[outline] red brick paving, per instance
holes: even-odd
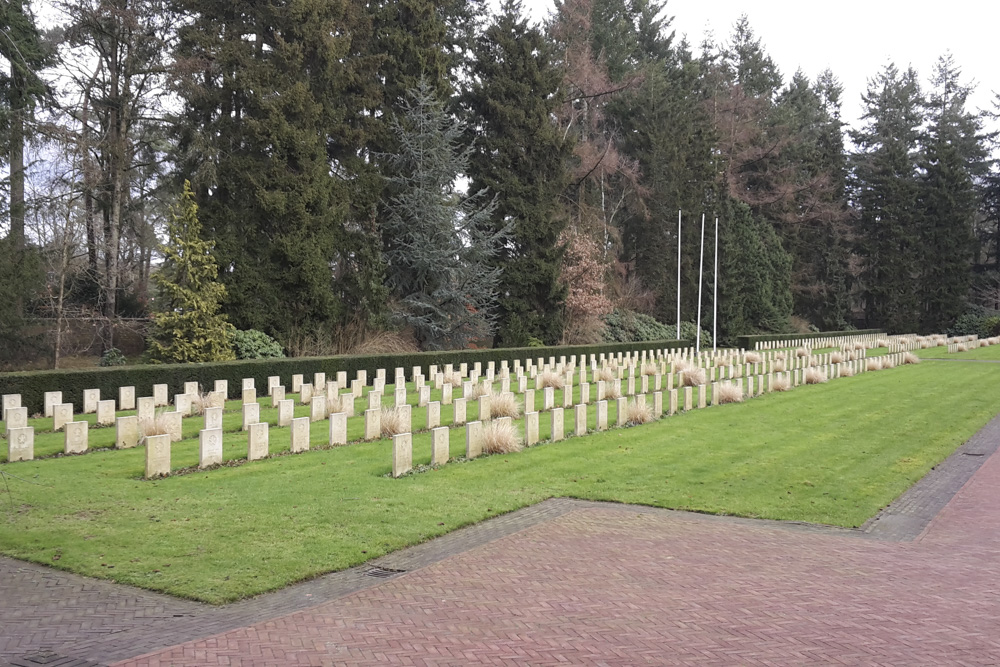
[[[1000,656],[1000,456],[993,455],[914,542],[895,543],[711,517],[623,507],[585,508],[335,601],[118,664],[123,665],[348,665],[360,664],[439,665],[832,664],[999,664]]]

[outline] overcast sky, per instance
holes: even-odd
[[[667,0],[666,14],[675,17],[672,26],[679,36],[683,33],[697,47],[707,29],[713,31],[717,41],[726,40],[740,14],[747,14],[751,26],[787,80],[799,67],[811,78],[829,67],[844,85],[843,119],[853,124],[861,113],[861,95],[867,86],[867,80],[892,60],[901,68],[912,64],[926,86],[937,58],[950,49],[966,81],[978,83],[977,91],[971,100],[973,107],[991,107],[994,92],[1000,92],[998,22],[1000,18],[1000,3],[996,0],[953,0],[933,4],[895,0],[843,0],[822,3],[804,0]],[[541,19],[551,11],[552,0],[524,0],[534,17]]]

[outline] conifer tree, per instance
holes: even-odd
[[[921,213],[919,233],[923,257],[919,265],[918,297],[920,301],[920,329],[925,332],[945,331],[964,312],[969,294],[975,237],[973,229],[979,203],[976,181],[986,174],[988,153],[985,147],[981,116],[965,109],[971,89],[961,83],[959,70],[950,54],[938,59],[925,113],[928,123],[921,156],[918,204]]]
[[[171,211],[167,224],[167,243],[160,247],[164,257],[163,266],[152,277],[159,290],[147,352],[151,362],[207,362],[231,360],[235,358],[228,339],[229,326],[224,315],[219,313],[220,303],[225,296],[225,287],[217,281],[218,267],[213,256],[214,243],[201,238],[201,225],[198,219],[198,208],[189,182],[185,181],[183,192],[179,202]]]
[[[903,72],[890,63],[871,81],[863,98],[865,109],[862,128],[851,133],[859,151],[853,156],[852,198],[858,208],[856,252],[860,260],[858,295],[864,307],[867,326],[886,328],[892,332],[913,332],[919,328],[919,312],[916,288],[918,264],[922,256],[918,232],[920,220],[917,204],[918,187],[917,170],[921,95],[916,74],[911,68]]]
[[[474,146],[469,165],[470,193],[488,192],[497,199],[491,218],[492,230],[498,231],[512,225],[510,241],[499,249],[494,265],[502,270],[499,289],[497,346],[524,346],[531,336],[553,345],[561,338],[564,290],[558,283],[560,256],[558,238],[566,223],[557,199],[567,185],[566,161],[572,148],[551,119],[560,102],[558,94],[562,74],[554,64],[552,49],[539,29],[528,24],[518,0],[506,0],[491,24],[475,43],[471,85],[464,98],[474,136]]]
[[[459,147],[464,127],[448,113],[435,95],[431,83],[424,79],[408,94],[403,116],[393,123],[401,152],[387,157],[392,170],[387,189],[385,233],[390,282],[398,296],[397,317],[413,329],[423,349],[463,348],[472,340],[484,338],[492,333],[500,270],[495,264],[495,256],[510,230],[493,230],[490,220],[495,206],[484,189],[466,198],[453,191],[456,178],[466,170],[470,152]]]

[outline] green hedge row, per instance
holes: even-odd
[[[175,364],[128,366],[77,370],[58,370],[8,373],[0,374],[0,394],[20,394],[23,404],[33,413],[42,411],[45,391],[63,391],[63,401],[72,403],[78,411],[82,406],[82,396],[85,389],[100,389],[102,399],[118,398],[118,387],[134,385],[137,397],[152,395],[153,384],[168,384],[170,396],[183,392],[183,382],[198,381],[205,391],[210,391],[215,380],[227,380],[231,398],[240,395],[242,378],[254,378],[260,396],[269,376],[279,376],[284,386],[290,390],[292,374],[302,374],[308,378],[318,371],[333,379],[338,371],[345,371],[352,379],[358,370],[366,370],[372,379],[376,370],[384,368],[392,378],[396,367],[403,367],[409,378],[412,367],[419,365],[426,376],[429,372],[429,366],[468,363],[470,367],[476,362],[481,362],[484,370],[490,361],[496,362],[522,360],[566,356],[664,349],[674,349],[692,346],[689,341],[670,340],[642,342],[530,348],[510,348],[443,351],[401,354],[284,358],[197,364]]]
[[[775,334],[753,335],[745,335],[737,337],[737,344],[739,348],[746,350],[753,350],[756,342],[769,342],[789,340],[802,340],[822,338],[830,338],[846,336],[869,335],[885,334],[884,329],[866,329],[864,330],[836,331],[821,332],[802,334]]]

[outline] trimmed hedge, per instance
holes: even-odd
[[[72,370],[31,371],[0,374],[0,394],[21,394],[22,403],[31,413],[42,412],[45,391],[62,391],[64,402],[73,403],[77,411],[82,407],[82,396],[85,389],[100,389],[102,399],[117,399],[119,386],[134,386],[138,397],[152,395],[153,384],[168,384],[170,396],[183,392],[183,382],[198,381],[204,391],[211,391],[215,380],[228,380],[230,397],[240,396],[242,378],[254,378],[257,390],[266,389],[268,376],[279,376],[286,387],[290,388],[292,374],[304,374],[309,382],[313,373],[324,372],[328,379],[333,379],[338,371],[345,371],[352,379],[358,370],[366,370],[371,379],[377,369],[386,368],[390,383],[396,367],[403,367],[409,377],[413,367],[419,365],[425,375],[429,373],[429,365],[436,364],[440,368],[449,363],[456,367],[465,361],[471,367],[477,360],[485,368],[489,361],[499,362],[565,356],[681,348],[693,345],[688,341],[658,341],[549,347],[438,351],[404,354],[319,357],[277,358],[213,363],[148,365]]]
[[[829,338],[847,336],[884,334],[886,330],[880,329],[866,329],[864,330],[835,331],[800,334],[787,333],[783,334],[745,335],[737,337],[737,345],[740,349],[749,350],[753,350],[756,342],[769,342],[789,340],[802,340],[822,338]]]

